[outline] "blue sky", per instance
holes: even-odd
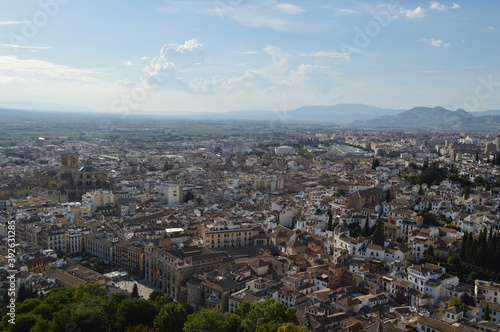
[[[51,0],[33,1],[0,0],[0,107],[29,107],[50,108],[51,104],[67,105],[68,109],[83,107],[102,111],[131,112],[219,111],[265,109],[281,111],[308,105],[332,105],[340,103],[361,103],[395,109],[438,105],[451,109],[461,107],[469,111],[500,109],[500,45],[498,17],[500,1],[325,1],[230,0],[196,1]]]

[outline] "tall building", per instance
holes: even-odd
[[[78,199],[86,192],[98,189],[106,189],[111,188],[107,173],[100,170],[92,164],[92,159],[88,158],[84,166],[80,167],[79,162],[79,157],[77,153],[63,153],[61,156],[61,163],[60,168],[51,167],[43,170],[37,174],[31,181],[31,187],[35,186],[46,189],[59,191],[66,196],[65,199]]]
[[[259,230],[248,223],[240,223],[242,224],[226,225],[208,225],[202,226],[201,235],[203,239],[204,246],[208,248],[233,247],[236,246],[253,246],[253,237],[259,233]]]
[[[178,184],[164,184],[163,186],[162,184],[162,189],[163,193],[165,196],[166,205],[169,206],[174,206],[180,203],[182,203],[183,197],[182,190],[182,186]]]
[[[177,300],[181,289],[181,285],[185,285],[186,281],[195,273],[210,270],[221,267],[225,263],[230,264],[230,262],[224,262],[224,256],[210,249],[192,246],[178,248],[174,247],[157,247],[152,244],[148,244],[145,248],[145,261],[144,270],[146,279],[157,287],[166,294]]]

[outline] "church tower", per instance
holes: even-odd
[[[72,169],[78,169],[79,165],[78,158],[78,153],[65,153],[61,154],[61,168]]]

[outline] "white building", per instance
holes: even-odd
[[[182,192],[182,186],[178,184],[163,184],[162,187],[163,194],[165,195],[165,199],[167,207],[168,206],[173,206],[177,205],[182,202],[183,197]]]
[[[93,212],[99,207],[105,207],[103,206],[113,205],[117,202],[117,198],[111,191],[101,190],[95,190],[97,191],[88,192],[82,196],[82,204]]]
[[[424,292],[425,287],[424,285],[431,279],[437,279],[442,276],[445,272],[445,268],[434,264],[426,263],[422,265],[416,265],[408,268],[408,281],[415,285],[415,289],[419,291]]]
[[[288,146],[280,146],[275,148],[275,154],[280,156],[285,155],[295,155],[295,148]]]

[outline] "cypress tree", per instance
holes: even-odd
[[[368,235],[369,233],[369,216],[367,216],[364,223],[363,230],[363,236],[370,236]]]
[[[21,303],[26,299],[28,295],[26,287],[23,282],[19,288],[17,297],[16,302]]]
[[[131,294],[131,298],[138,298],[140,297],[138,291],[138,287],[136,283],[134,283],[133,289]]]
[[[433,257],[434,255],[434,250],[432,245],[429,245],[427,251],[427,256],[429,257]]]
[[[333,229],[333,215],[331,211],[329,210],[327,214],[328,214],[328,222],[327,229],[330,231],[334,230]]]
[[[465,231],[463,236],[462,239],[460,250],[460,258],[463,260],[465,260],[466,249],[466,245],[468,234],[468,233],[469,232]]]
[[[374,232],[372,235],[372,243],[383,246],[385,241],[384,230],[383,225],[380,219],[377,222],[377,224]]]

